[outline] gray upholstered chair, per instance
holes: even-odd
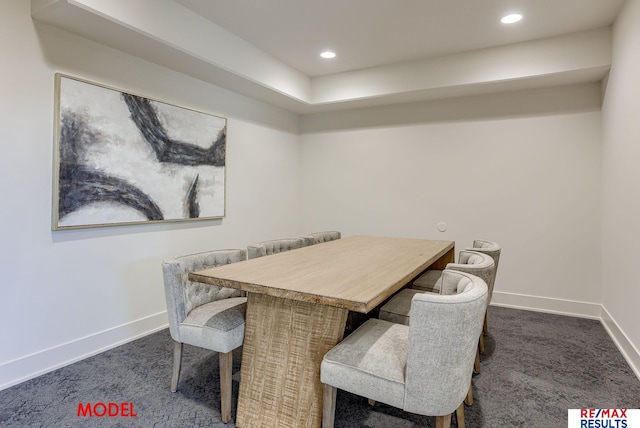
[[[461,271],[470,273],[474,275],[479,276],[486,282],[488,286],[493,282],[492,276],[495,276],[495,263],[492,258],[476,251],[462,250],[459,254],[457,263],[447,263],[446,269]],[[424,291],[440,293],[440,279],[442,272],[441,270],[427,270],[426,272],[413,281],[412,288]]]
[[[456,411],[459,428],[464,426],[464,401],[469,391],[478,337],[481,332],[487,296],[487,284],[476,276],[459,273],[463,278],[458,283],[458,294],[442,295],[431,293],[416,293],[411,300],[411,324],[407,326],[378,319],[370,319],[328,352],[321,363],[320,376],[324,387],[323,427],[332,427],[334,422],[337,388],[414,413],[436,417],[436,427],[449,426],[451,413]]]
[[[422,288],[417,288],[415,280],[413,288],[409,289],[404,289],[397,293],[386,303],[381,307],[378,318],[407,325],[408,326],[412,299],[415,294],[428,292],[447,295],[455,293],[458,288],[457,282],[453,277],[443,275],[447,271],[452,271],[463,272],[477,276],[484,280],[488,285],[491,281],[495,273],[495,264],[492,258],[481,253],[464,250],[460,252],[459,259],[459,263],[449,263],[444,271],[437,270],[427,271],[434,273],[433,278],[433,282],[430,282],[428,287]]]
[[[185,256],[162,262],[170,334],[174,342],[174,356],[173,373],[171,381],[171,391],[176,392],[180,374],[183,344],[196,346],[218,352],[220,371],[221,416],[223,422],[228,422],[231,416],[232,370],[233,357],[232,351],[242,345],[244,337],[246,298],[242,296],[239,290],[214,286],[190,281],[187,275],[194,271],[246,260],[246,251],[233,249],[204,252]]]
[[[495,265],[495,272],[491,281],[488,285],[488,305],[491,301],[498,267],[501,253],[501,246],[495,242],[483,240],[474,240],[473,247],[467,250],[478,252],[489,255],[493,258]],[[487,316],[485,313],[484,326],[483,328],[484,334],[488,334],[488,327]],[[481,352],[484,352],[484,342],[481,338],[480,347],[481,345]]]
[[[341,233],[338,231],[326,231],[322,232],[317,232],[307,235],[300,237],[304,240],[305,246],[313,245],[326,242],[335,240],[341,238]]]
[[[427,271],[433,273],[426,277],[430,281],[427,285],[426,281],[418,284],[418,280],[414,281],[412,289],[403,289],[382,306],[379,312],[379,318],[393,322],[409,325],[410,303],[413,295],[426,292],[443,294],[447,295],[453,293],[455,289],[452,284],[445,280],[444,272],[449,270],[468,273],[479,277],[484,280],[486,284],[492,283],[495,272],[495,263],[491,257],[482,253],[465,250],[459,252],[459,263],[448,263],[444,271],[435,270]],[[478,341],[479,351],[484,353],[484,341],[481,334]],[[480,374],[480,358],[477,354],[475,365],[475,371]],[[419,288],[418,285],[423,285],[425,288]]]
[[[386,303],[380,309],[378,318],[388,321],[401,324],[408,325],[410,320],[411,301],[416,294],[425,293],[425,291],[416,289],[404,289],[397,293]],[[439,294],[446,295],[457,294],[463,290],[470,280],[470,274],[458,271],[445,269],[440,275],[438,282],[438,286]]]
[[[305,242],[303,238],[285,238],[281,239],[271,240],[254,243],[247,246],[247,254],[249,259],[265,256],[301,248],[305,246]]]

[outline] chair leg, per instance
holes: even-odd
[[[471,405],[473,404],[473,395],[472,384],[470,383],[469,389],[466,397],[464,401],[465,404],[470,406]]]
[[[233,356],[232,351],[225,353],[219,353],[220,383],[221,407],[221,418],[223,423],[227,423],[231,418],[232,381],[232,374]]]
[[[333,428],[335,420],[335,412],[337,392],[337,388],[323,383],[323,409],[322,424],[322,428]]]
[[[368,404],[371,406],[375,406],[375,402],[376,404],[375,400],[369,399],[368,400]]]
[[[174,341],[174,351],[173,370],[171,382],[171,392],[176,392],[180,374],[181,368],[182,351],[183,345],[181,342]]]
[[[436,428],[450,428],[451,426],[451,414],[447,414],[449,415],[440,416],[436,416]]]
[[[484,334],[482,332],[479,337],[479,345],[478,343],[479,351],[480,353],[484,354],[485,352]]]
[[[479,350],[477,350],[474,365],[474,372],[478,374],[481,372],[480,363],[480,357]]]
[[[465,428],[464,409],[464,403],[461,403],[459,407],[456,410],[456,416],[457,424],[458,428]]]

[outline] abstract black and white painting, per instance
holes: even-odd
[[[55,107],[56,113],[53,212],[53,230],[143,223],[150,222],[221,218],[225,213],[225,163],[227,122],[225,118],[157,101],[57,73]]]

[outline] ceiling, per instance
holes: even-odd
[[[602,81],[611,67],[611,27],[625,0],[135,0],[31,0],[32,19],[76,34],[229,90],[299,114],[401,103]],[[500,23],[501,16],[515,11],[525,15],[521,22],[509,26]],[[331,60],[320,59],[319,54],[324,49],[334,50],[338,56]]]
[[[312,77],[409,61],[583,31],[611,25],[625,0],[232,0],[174,0],[186,7],[303,73]],[[501,16],[516,11],[524,15],[524,20],[510,26],[500,23]],[[335,50],[337,57],[331,60],[323,60],[318,54],[325,49]]]

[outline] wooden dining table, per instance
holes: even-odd
[[[368,313],[389,298],[427,268],[444,269],[447,263],[454,261],[454,241],[362,236],[353,236],[241,262],[190,273],[190,280],[247,291],[248,297],[236,423],[237,427],[320,427],[322,418],[322,385],[320,381],[320,364],[325,353],[342,340],[349,311]]]

